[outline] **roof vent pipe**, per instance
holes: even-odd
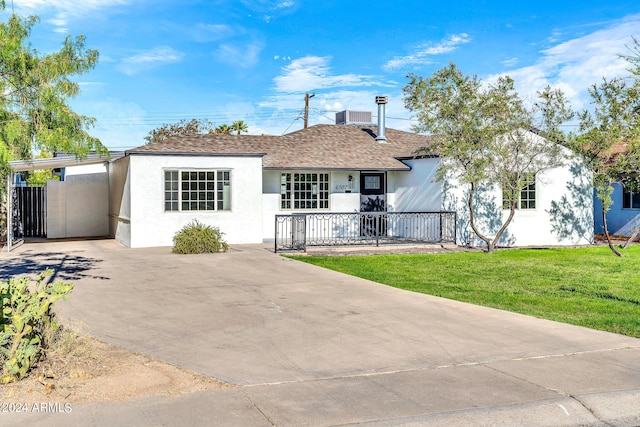
[[[382,143],[386,142],[386,128],[385,123],[386,109],[386,105],[388,101],[388,96],[376,96],[376,102],[378,105],[378,135],[375,140]]]

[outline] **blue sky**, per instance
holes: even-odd
[[[92,133],[111,149],[124,149],[142,145],[148,132],[160,125],[193,118],[208,119],[217,124],[243,120],[249,124],[249,134],[280,134],[303,128],[304,92],[316,93],[310,104],[310,124],[333,122],[335,112],[346,109],[376,112],[375,95],[388,94],[387,126],[408,131],[412,123],[410,113],[403,107],[402,89],[409,71],[426,76],[453,61],[467,74],[475,74],[488,81],[504,73],[511,75],[525,99],[547,84],[564,89],[576,108],[588,107],[587,87],[604,77],[624,76],[627,64],[617,56],[633,43],[631,37],[640,38],[640,4],[637,0],[504,2],[500,1],[463,1],[451,2],[415,1],[255,0],[170,1],[160,0],[13,0],[13,8],[19,15],[35,14],[41,18],[31,37],[33,47],[44,53],[58,48],[66,35],[86,35],[88,47],[100,51],[100,62],[94,70],[78,78],[82,92],[71,104],[77,112],[98,119]],[[4,20],[12,7],[8,0]]]

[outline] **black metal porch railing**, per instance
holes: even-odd
[[[286,215],[275,215],[275,251],[306,250],[306,246],[369,245],[420,243],[456,243],[456,216],[455,212],[441,211],[443,212],[364,212],[342,213],[306,213]]]

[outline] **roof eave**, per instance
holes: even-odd
[[[302,167],[293,167],[289,166],[285,167],[271,166],[264,166],[262,170],[300,171],[298,170],[313,171],[378,171],[382,172],[387,171],[409,171],[412,169],[408,166],[402,167],[364,167],[360,166],[352,167],[314,167],[310,166]]]
[[[131,150],[126,152],[126,155],[146,155],[169,156],[182,156],[205,157],[263,157],[268,154],[263,152],[259,153],[234,153],[222,152],[224,153],[216,152],[185,152],[163,151],[145,151],[143,150],[139,151]]]
[[[37,170],[62,168],[66,167],[86,165],[105,163],[116,160],[124,156],[124,152],[111,152],[108,157],[104,157],[94,154],[90,154],[83,158],[77,158],[74,156],[64,156],[40,159],[22,160],[10,161],[9,166],[13,172],[23,172]]]
[[[440,154],[422,154],[422,155],[402,156],[395,157],[395,159],[399,160],[400,161],[416,159],[433,158],[440,158]]]

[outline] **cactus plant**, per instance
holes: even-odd
[[[0,282],[0,359],[3,363],[0,382],[5,383],[24,378],[43,354],[47,344],[44,340],[45,332],[49,329],[58,327],[54,319],[55,315],[51,309],[53,303],[63,298],[71,292],[74,285],[58,281],[51,283],[46,280],[54,271],[48,270],[37,276],[34,284],[29,277],[11,278],[6,282]]]

